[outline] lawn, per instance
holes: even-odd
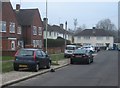
[[[3,73],[13,71],[13,62],[3,62],[2,65],[2,71]]]
[[[52,54],[50,55],[52,62],[53,60],[52,65],[59,65],[58,62],[58,60],[66,59],[64,58],[64,54],[62,53],[58,54]],[[6,72],[13,71],[13,62],[9,61],[7,62],[2,62],[2,72],[5,73]],[[7,56],[3,56],[1,59],[4,61],[10,60],[14,60],[14,57]],[[0,62],[0,64],[1,64],[1,63]]]
[[[1,58],[0,56],[0,60],[5,61],[10,60],[14,60],[14,57],[8,56],[2,56]]]

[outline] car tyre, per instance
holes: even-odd
[[[20,69],[18,67],[14,67],[14,70],[17,71]]]
[[[35,70],[33,71],[38,72],[39,68],[39,65],[37,64],[36,63]]]
[[[91,62],[91,60],[89,58],[87,61],[87,64],[90,64]]]
[[[70,60],[70,64],[73,64],[73,62],[74,61]]]
[[[51,65],[50,61],[46,67],[48,69],[49,69]]]

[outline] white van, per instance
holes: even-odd
[[[67,56],[68,58],[71,57],[75,49],[77,49],[77,46],[75,45],[66,45],[66,47],[64,51],[64,55],[65,59]]]

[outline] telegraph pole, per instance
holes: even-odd
[[[46,1],[46,54],[47,52],[47,26],[48,22],[47,13],[47,0]]]
[[[66,42],[66,37],[67,25],[67,20],[65,23],[65,31],[66,29],[65,34],[65,46],[66,48],[67,40]]]

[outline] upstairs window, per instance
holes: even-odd
[[[103,37],[96,37],[97,40],[103,40]]]
[[[42,35],[42,27],[38,27],[38,35]]]
[[[33,26],[33,35],[37,35],[37,27],[35,26]]]
[[[15,23],[11,22],[10,23],[10,33],[15,33]]]
[[[85,36],[84,38],[85,40],[89,40],[90,38],[90,36]]]
[[[0,32],[6,32],[6,22],[4,21],[0,21]]]
[[[17,34],[21,34],[21,27],[18,27],[17,30]]]
[[[110,38],[111,37],[106,37],[106,40],[109,40]]]

